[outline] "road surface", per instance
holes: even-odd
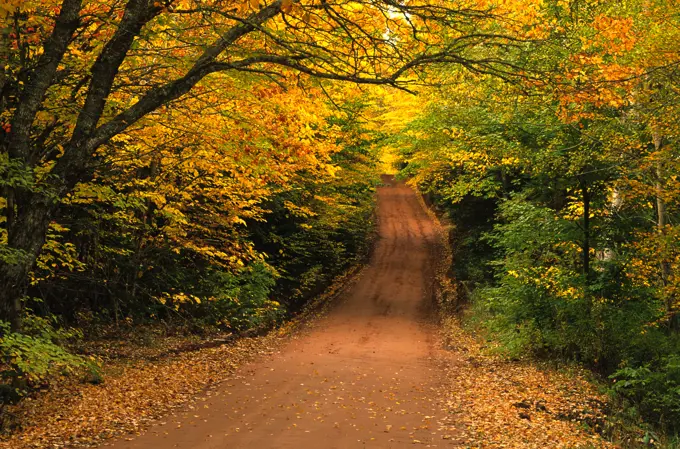
[[[415,446],[446,447],[456,444],[437,423],[441,414],[438,402],[440,397],[434,327],[428,321],[435,252],[438,240],[436,225],[422,207],[414,191],[385,177],[386,185],[378,190],[379,237],[370,263],[359,278],[339,299],[337,305],[309,331],[290,342],[278,353],[242,368],[235,377],[189,408],[155,425],[144,434],[130,439],[121,439],[108,446],[117,449],[205,449],[398,448]]]

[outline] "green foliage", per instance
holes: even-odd
[[[5,264],[12,265],[18,264],[22,261],[26,259],[26,253],[21,250],[12,248],[2,245],[0,248],[0,261]]]
[[[394,140],[402,150],[402,174],[427,194],[452,222],[453,274],[469,294],[475,315],[501,342],[512,357],[535,356],[575,360],[618,380],[613,390],[652,423],[677,432],[679,399],[674,378],[680,350],[680,253],[678,169],[677,102],[658,100],[676,95],[669,91],[676,82],[664,77],[665,70],[607,88],[588,86],[584,79],[600,70],[625,71],[633,54],[621,50],[614,65],[597,52],[615,52],[599,32],[552,9],[568,38],[557,48],[538,48],[532,63],[564,68],[566,85],[539,82],[514,85],[489,76],[466,75],[454,68],[442,68],[439,75],[457,82],[432,92],[429,104]],[[626,28],[625,14],[595,3],[578,12],[590,18],[607,20],[612,34]],[[653,16],[633,17],[629,23],[643,23]],[[591,40],[585,53],[578,42]],[[552,36],[556,43],[562,34]]]
[[[272,268],[262,263],[258,263],[245,268],[236,273],[217,271],[210,271],[201,282],[199,288],[208,300],[198,305],[193,305],[194,310],[190,313],[201,326],[221,326],[240,331],[255,328],[269,327],[278,322],[283,317],[285,310],[279,302],[270,299],[272,289],[276,284],[276,278]]]
[[[503,344],[509,355],[519,357],[528,354],[580,361],[617,380],[613,388],[615,392],[631,401],[643,416],[674,431],[678,430],[674,423],[679,422],[680,398],[677,384],[679,339],[662,326],[652,325],[662,317],[648,289],[637,286],[621,274],[626,257],[599,258],[594,261],[593,272],[588,280],[582,270],[582,254],[579,247],[582,241],[582,231],[573,221],[562,218],[555,210],[532,201],[524,195],[513,195],[511,199],[501,202],[493,231],[485,235],[482,240],[490,243],[498,256],[491,264],[496,274],[495,279],[489,286],[479,286],[473,297],[486,319],[485,325]]]
[[[41,385],[49,382],[50,378],[56,375],[64,375],[87,369],[93,372],[97,372],[96,364],[88,358],[72,354],[63,347],[63,343],[67,340],[83,336],[80,332],[74,330],[56,329],[50,320],[32,315],[28,315],[25,321],[25,329],[24,333],[11,332],[8,322],[0,321],[0,353],[3,368],[0,372],[0,377],[12,387],[11,396],[19,397],[26,393],[27,389]]]
[[[481,290],[480,296],[495,317],[491,325],[502,334],[504,340],[513,348],[538,352],[549,350],[568,356],[597,358],[597,342],[593,334],[594,328],[589,320],[588,301],[583,293],[584,284],[582,277],[575,269],[578,262],[563,243],[572,243],[576,236],[575,226],[571,223],[556,217],[550,209],[529,203],[524,197],[518,195],[502,203],[499,213],[500,221],[486,237],[503,258],[493,262],[496,271],[497,285]]]
[[[649,364],[635,367],[624,367],[613,373],[610,377],[613,381],[613,391],[627,398],[640,409],[641,413],[659,422],[666,423],[671,431],[678,431],[678,426],[680,422],[680,356],[674,354],[661,358],[653,367]]]

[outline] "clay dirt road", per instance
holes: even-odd
[[[235,377],[188,409],[157,424],[144,434],[129,440],[118,440],[111,445],[117,449],[189,448],[193,449],[346,448],[402,448],[420,444],[431,447],[445,447],[456,444],[444,430],[440,430],[439,384],[434,329],[427,321],[433,278],[434,251],[438,241],[436,226],[422,207],[413,191],[400,183],[389,183],[378,191],[379,237],[370,263],[359,278],[340,298],[336,306],[310,330],[291,342],[278,353],[242,368]]]

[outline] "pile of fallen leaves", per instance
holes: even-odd
[[[455,318],[445,318],[443,330],[443,346],[449,350],[452,361],[448,366],[446,387],[448,417],[441,423],[464,447],[505,448],[612,448],[616,446],[600,437],[597,433],[605,423],[606,398],[598,393],[594,385],[586,380],[585,372],[574,368],[564,372],[519,361],[507,360],[485,349],[479,341],[462,329]]]

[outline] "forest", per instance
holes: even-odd
[[[114,347],[142,347],[173,338],[199,345],[216,337],[264,334],[302,311],[342,275],[367,261],[376,237],[376,190],[385,183],[379,175],[389,172],[419,191],[448,227],[453,260],[447,274],[450,283],[439,307],[498,345],[504,357],[577,364],[590,370],[612,399],[620,427],[643,428],[640,446],[680,445],[680,46],[680,3],[665,0],[0,0],[0,431],[7,436],[22,426],[12,409],[66,382],[107,383],[107,363],[124,356]]]

